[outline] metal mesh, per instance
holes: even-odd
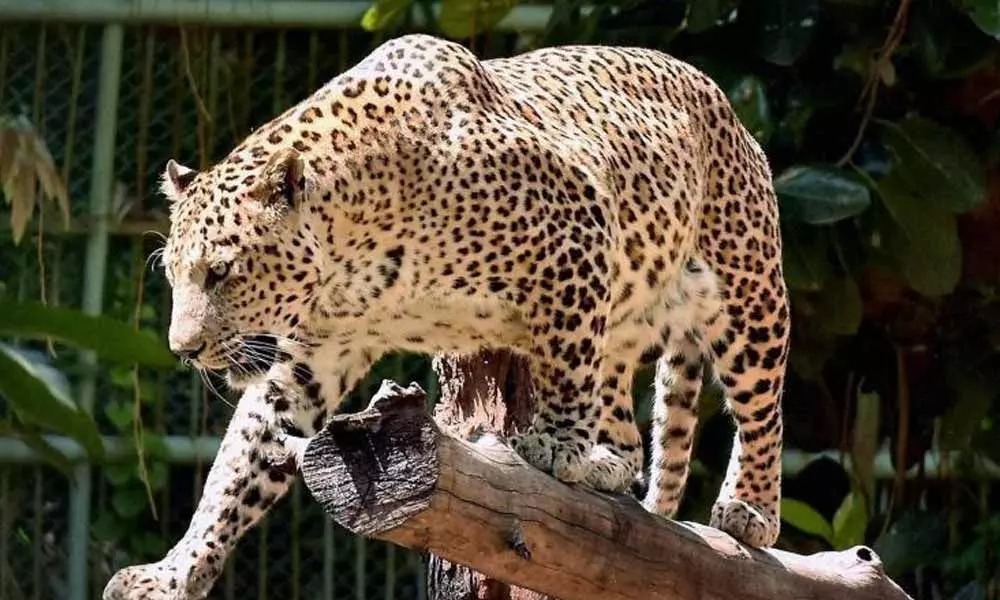
[[[219,158],[243,136],[366,54],[374,41],[369,35],[354,31],[264,30],[132,27],[126,30],[118,108],[114,171],[117,187],[110,217],[132,223],[161,223],[167,210],[156,186],[166,158],[201,167]],[[0,293],[36,299],[44,276],[49,301],[77,306],[82,283],[100,57],[100,26],[5,25],[0,30],[0,113],[25,114],[35,123],[66,176],[76,223],[75,234],[47,237],[42,247],[47,264],[43,277],[31,245],[12,246],[9,236],[0,236]],[[330,523],[305,491],[300,488],[240,544],[212,598],[261,598],[414,599],[422,596],[423,560],[419,555],[351,536]],[[120,566],[158,558],[184,532],[210,465],[166,465],[152,450],[148,466],[166,474],[153,493],[159,519],[152,519],[134,476],[115,467],[95,469],[91,516],[93,538],[89,558],[91,597],[97,597],[110,574]],[[0,466],[0,598],[60,598],[66,596],[66,517],[71,489],[64,475],[48,467]],[[169,292],[161,273],[149,273],[144,260],[161,242],[156,237],[112,223],[103,313],[130,322],[138,310],[140,326],[163,335],[167,327]],[[147,435],[222,435],[232,411],[226,402],[212,396],[198,377],[181,369],[168,373],[142,372],[142,421]],[[116,411],[132,405],[134,394],[128,369],[100,368],[95,415],[104,434],[130,436],[131,427],[117,421]],[[383,377],[428,382],[428,360],[392,356],[379,364],[349,404],[357,407]],[[76,353],[66,350],[52,360],[75,382],[81,376]]]

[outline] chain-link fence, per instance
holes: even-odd
[[[108,216],[108,257],[104,265],[103,313],[163,335],[169,319],[169,293],[161,272],[148,269],[147,257],[161,244],[167,210],[156,186],[165,161],[171,157],[198,168],[211,163],[252,130],[364,56],[380,40],[357,29],[258,29],[137,24],[124,26]],[[177,453],[171,443],[192,439],[211,442],[223,433],[234,399],[221,397],[195,374],[179,368],[171,373],[145,372],[135,379],[128,368],[83,369],[76,353],[62,351],[49,357],[75,384],[92,377],[97,389],[94,413],[103,433],[135,443],[134,403],[139,401],[146,482],[140,478],[136,458],[70,474],[45,465],[34,456],[0,454],[0,599],[96,598],[112,572],[125,564],[156,559],[184,532],[211,461],[211,451]],[[103,24],[20,23],[0,23],[0,114],[26,115],[41,133],[66,181],[72,201],[72,222],[67,232],[50,213],[33,221],[39,242],[14,245],[8,230],[0,238],[0,293],[77,307],[89,272],[84,263],[95,222],[87,197],[93,196],[94,156],[101,100]],[[423,557],[394,547],[350,536],[328,521],[300,485],[240,546],[212,595],[219,598],[261,598],[414,599],[423,597]],[[426,359],[396,356],[383,361],[351,402],[356,405],[381,377],[421,381],[433,388]],[[89,497],[89,524],[75,533],[68,515],[74,494]],[[72,590],[79,573],[86,573],[87,590]],[[85,553],[69,539],[83,531]]]

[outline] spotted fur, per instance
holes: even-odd
[[[188,532],[162,562],[123,570],[108,585],[105,598],[193,598],[205,596],[233,545],[291,485],[284,435],[312,435],[380,355],[395,348],[432,353],[505,346],[528,357],[540,402],[532,427],[513,441],[517,450],[533,464],[566,481],[620,493],[642,471],[642,450],[630,396],[634,370],[642,362],[656,361],[654,434],[646,508],[665,515],[674,514],[686,480],[703,371],[708,370],[722,383],[738,428],[729,470],[711,518],[713,524],[752,546],[770,546],[779,534],[781,427],[780,403],[789,328],[775,197],[765,156],[715,84],[696,69],[656,51],[629,48],[561,47],[483,63],[461,46],[416,34],[390,41],[302,102],[253,133],[213,168],[197,173],[170,162],[163,183],[172,204],[172,226],[164,257],[175,297],[169,344],[202,369],[225,370],[234,386],[246,388]]]

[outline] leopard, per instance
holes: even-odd
[[[723,90],[704,71],[656,49],[573,44],[482,61],[463,45],[422,33],[392,38],[293,107],[253,131],[218,163],[199,171],[168,161],[161,180],[171,219],[162,262],[173,293],[168,340],[171,350],[198,369],[219,374],[241,395],[186,533],[159,562],[125,568],[114,575],[103,593],[107,600],[204,598],[237,542],[296,481],[293,444],[320,431],[375,362],[388,352],[472,353],[482,349],[508,349],[527,360],[537,403],[531,423],[509,441],[526,462],[565,483],[619,494],[644,481],[643,507],[657,515],[674,516],[686,485],[703,384],[720,385],[735,427],[731,457],[709,523],[750,547],[772,546],[780,531],[782,395],[790,327],[789,302],[784,282],[778,206],[769,163],[759,143],[743,125]],[[633,381],[642,365],[655,366],[648,461],[633,406]]]

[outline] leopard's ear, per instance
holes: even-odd
[[[308,182],[305,163],[296,150],[289,148],[285,148],[275,152],[263,168],[260,178],[254,188],[254,196],[265,206],[282,209],[290,209],[299,206],[307,191]]]
[[[166,165],[162,178],[161,185],[161,190],[164,194],[171,202],[175,202],[182,196],[185,190],[197,175],[197,171],[181,165],[171,158]]]

